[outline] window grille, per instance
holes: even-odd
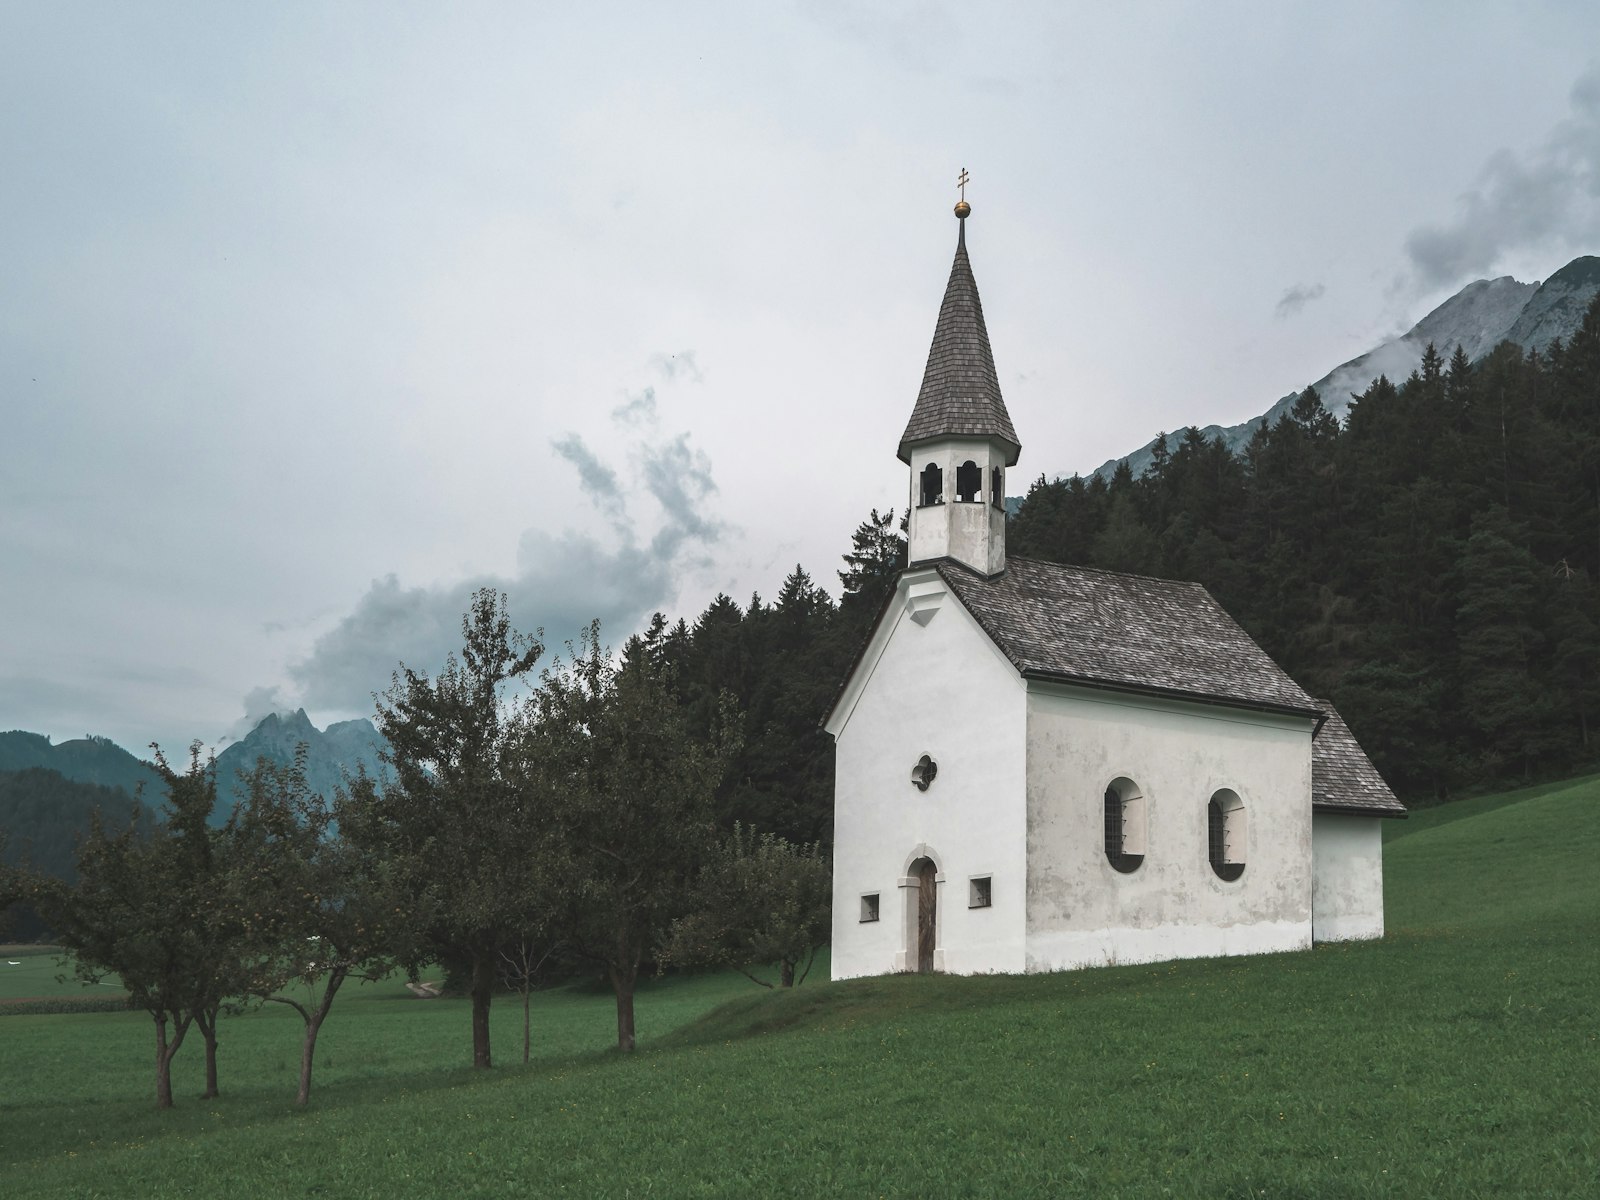
[[[1114,862],[1122,855],[1124,836],[1124,818],[1122,801],[1115,789],[1107,789],[1104,799],[1104,826],[1105,848],[1108,858]]]
[[[1208,839],[1210,864],[1217,875],[1224,880],[1236,880],[1242,875],[1244,863],[1232,860],[1234,856],[1230,853],[1231,831],[1227,813],[1217,799],[1213,797],[1208,804]]]
[[[1116,786],[1106,789],[1104,800],[1104,845],[1107,861],[1120,873],[1132,873],[1142,864],[1144,854],[1128,852],[1127,822],[1129,817],[1128,803]]]

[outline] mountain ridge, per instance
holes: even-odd
[[[229,745],[217,755],[219,810],[229,810],[246,795],[240,774],[249,772],[261,758],[283,766],[292,762],[298,745],[306,744],[306,781],[310,790],[331,798],[335,789],[341,785],[346,772],[365,768],[369,774],[378,775],[381,765],[380,750],[388,745],[369,719],[361,718],[333,723],[318,731],[302,707],[290,713],[269,713],[245,737]]]
[[[1586,255],[1575,258],[1542,282],[1523,283],[1510,276],[1473,280],[1426,315],[1407,332],[1337,366],[1312,383],[1327,410],[1342,421],[1353,396],[1365,391],[1381,374],[1398,383],[1415,369],[1429,343],[1447,360],[1459,344],[1472,362],[1479,361],[1505,339],[1542,354],[1557,337],[1565,341],[1580,327],[1589,302],[1600,290],[1600,257]],[[1294,391],[1278,399],[1264,413],[1239,424],[1225,427],[1214,424],[1198,427],[1207,441],[1219,436],[1237,454],[1262,425],[1275,422],[1294,405],[1302,391]],[[1089,474],[1108,478],[1125,461],[1136,478],[1149,466],[1157,438],[1136,450],[1106,461]],[[1166,433],[1168,450],[1175,449],[1184,429]]]
[[[362,768],[375,775],[381,770],[380,751],[387,745],[370,720],[363,718],[332,723],[319,731],[302,708],[290,713],[268,713],[251,731],[216,754],[218,801],[212,824],[221,825],[246,793],[240,776],[253,768],[260,757],[284,766],[293,761],[298,744],[307,746],[306,776],[309,789],[330,797],[347,772]],[[113,789],[159,810],[167,789],[153,766],[105,737],[91,736],[54,744],[47,735],[20,730],[0,732],[0,772],[51,771],[71,782]],[[185,761],[176,761],[174,769],[182,769]]]

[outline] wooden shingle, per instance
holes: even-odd
[[[1404,817],[1406,812],[1331,703],[1324,699],[1317,699],[1325,717],[1312,743],[1313,811]]]
[[[898,457],[909,463],[911,445],[939,437],[962,436],[993,438],[1006,445],[1006,465],[1015,465],[1021,448],[1002,397],[978,292],[964,243],[964,221],[916,405],[899,444]]]
[[[992,640],[1025,678],[1045,679],[1128,691],[1183,697],[1280,712],[1320,716],[1320,708],[1215,601],[1203,585],[1011,557],[1004,572],[987,578],[950,559],[932,564]]]

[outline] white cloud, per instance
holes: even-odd
[[[288,669],[308,708],[366,711],[400,664],[432,672],[461,644],[460,622],[472,591],[485,586],[506,592],[512,623],[525,632],[542,631],[547,653],[557,651],[593,619],[601,622],[602,636],[617,642],[641,626],[650,613],[673,603],[681,579],[731,527],[706,507],[717,490],[709,457],[686,434],[638,441],[628,457],[633,478],[625,479],[578,434],[572,431],[550,442],[557,456],[575,467],[582,493],[611,526],[603,534],[568,528],[556,534],[538,526],[525,529],[519,538],[515,570],[508,574],[477,574],[419,586],[404,586],[394,573],[374,580],[349,614],[316,640],[309,654]],[[661,519],[648,531],[627,511],[626,498],[631,491],[653,498]],[[690,351],[660,359],[688,364],[668,371],[693,381],[701,376]],[[613,425],[625,429],[633,416],[627,404],[613,414]],[[250,694],[253,702],[278,701],[276,694],[258,688]]]
[[[1285,319],[1298,313],[1308,304],[1322,297],[1326,291],[1325,285],[1319,282],[1309,285],[1297,284],[1287,289],[1275,306],[1275,314],[1278,319]]]
[[[1401,281],[1402,290],[1409,287],[1419,293],[1442,287],[1453,287],[1471,277],[1489,274],[1506,254],[1522,250],[1588,251],[1600,235],[1600,67],[1592,67],[1580,77],[1570,93],[1571,111],[1534,150],[1525,154],[1502,148],[1489,157],[1473,186],[1459,198],[1458,213],[1449,221],[1417,227],[1405,240],[1411,276]]]

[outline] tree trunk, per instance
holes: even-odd
[[[167,1016],[163,1013],[156,1013],[154,1017],[156,1032],[157,1108],[168,1109],[174,1106],[171,1083],[170,1064],[181,1045],[188,1026],[188,1019],[176,1022],[173,1040],[169,1043],[167,1037]]]
[[[475,1069],[489,1069],[491,1065],[489,1014],[495,977],[495,967],[492,955],[484,954],[473,961],[472,1000],[473,1064]]]
[[[156,1100],[158,1109],[168,1109],[174,1106],[170,1075],[170,1066],[171,1056],[168,1052],[166,1032],[166,1017],[158,1014],[155,1018],[156,1034]]]
[[[624,1052],[633,1052],[635,1045],[634,990],[637,972],[636,965],[626,967],[614,965],[609,972],[616,996],[618,1041],[618,1050]]]
[[[302,1012],[306,1025],[303,1043],[299,1085],[296,1100],[296,1106],[303,1107],[309,1102],[316,1041],[322,1024],[330,1010],[335,995],[346,976],[343,969],[335,969],[325,986],[322,999],[315,1013]]]
[[[780,983],[782,988],[790,988],[794,987],[795,965],[793,961],[786,959],[782,959],[780,967]]]
[[[525,1066],[530,1062],[531,1046],[531,1031],[530,1012],[531,988],[525,980],[522,989],[523,1019],[523,1062]]]
[[[205,1067],[206,1083],[202,1098],[207,1099],[219,1097],[219,1089],[216,1057],[217,1047],[216,1025],[218,1013],[217,1009],[210,1009],[196,1014],[195,1021],[202,1034],[205,1051]]]
[[[311,1086],[315,1047],[325,1009],[311,1017],[306,1023],[302,1050],[299,1083],[295,1104],[302,1108],[308,1103]]]

